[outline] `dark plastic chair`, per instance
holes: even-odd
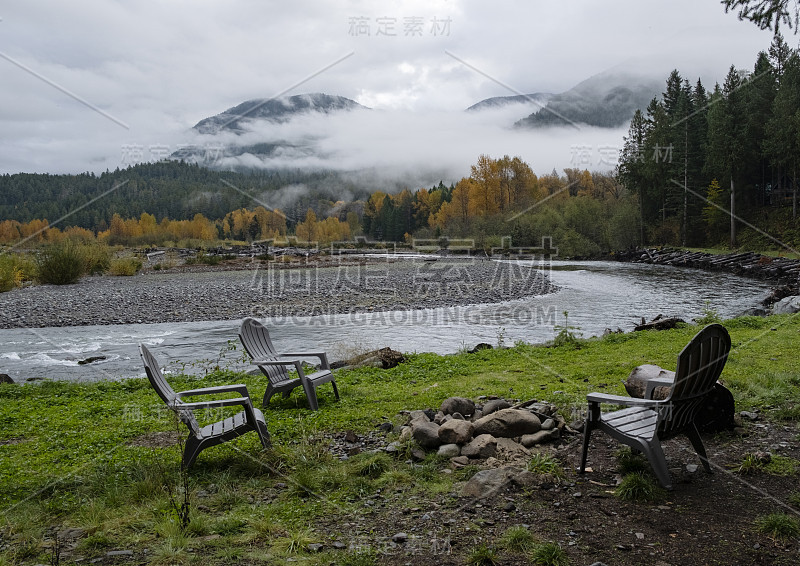
[[[251,365],[257,365],[269,381],[264,395],[263,406],[266,407],[271,397],[276,393],[282,393],[287,399],[294,388],[302,386],[312,410],[318,410],[318,404],[316,389],[321,384],[330,382],[337,400],[341,398],[325,352],[296,352],[278,353],[273,345],[267,328],[254,318],[247,317],[242,321],[239,334],[240,341],[252,359]],[[303,371],[301,357],[317,357],[320,361],[320,370],[308,375]],[[288,366],[294,366],[298,376],[292,379],[287,370]]]
[[[585,425],[580,471],[585,472],[590,435],[594,429],[600,429],[619,441],[645,454],[661,485],[668,489],[672,488],[671,478],[660,442],[683,433],[688,437],[701,460],[705,470],[711,473],[704,446],[694,422],[695,417],[707,395],[711,392],[725,365],[731,345],[730,337],[725,328],[718,324],[711,324],[700,331],[680,353],[678,357],[674,381],[659,381],[648,385],[646,397],[651,397],[656,385],[671,385],[671,391],[664,400],[642,399],[599,393],[590,393],[587,397],[589,411]],[[600,406],[605,403],[626,406],[627,408],[603,414]]]
[[[246,386],[242,384],[219,386],[190,390],[176,393],[166,381],[155,358],[144,345],[140,345],[139,350],[150,384],[169,408],[175,411],[181,420],[189,429],[189,435],[186,441],[182,462],[182,468],[191,467],[202,450],[232,439],[249,431],[256,431],[265,449],[270,447],[270,437],[263,413],[252,406]],[[241,413],[201,428],[195,417],[194,410],[240,405],[245,409]],[[227,393],[231,392],[239,393],[239,397],[226,399],[198,402],[183,402],[182,397]]]

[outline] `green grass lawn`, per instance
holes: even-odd
[[[449,355],[411,354],[404,364],[387,371],[371,368],[337,373],[342,400],[336,403],[329,385],[319,388],[320,411],[310,412],[299,387],[289,399],[274,397],[265,413],[275,447],[262,452],[255,433],[203,452],[188,476],[192,519],[185,530],[178,525],[172,502],[180,502],[179,447],[156,448],[129,444],[147,433],[176,430],[176,424],[145,379],[81,384],[54,381],[21,385],[0,385],[0,565],[53,562],[53,528],[78,527],[86,531],[75,553],[92,558],[116,548],[148,548],[148,564],[196,563],[225,564],[240,559],[267,562],[294,554],[311,563],[330,564],[327,554],[305,556],[302,549],[317,537],[312,527],[316,519],[334,514],[360,513],[359,498],[387,486],[402,486],[406,493],[445,493],[461,476],[436,472],[444,464],[433,455],[416,468],[384,455],[364,454],[341,463],[326,451],[330,434],[351,430],[363,435],[388,419],[402,425],[401,409],[437,408],[448,396],[498,395],[510,399],[540,399],[555,403],[569,422],[585,405],[585,393],[597,390],[625,395],[621,382],[635,366],[650,362],[672,370],[678,353],[699,329],[696,325],[668,331],[617,334],[556,348],[518,344],[508,349]],[[800,368],[796,355],[800,334],[800,317],[778,316],[767,318],[745,317],[725,322],[734,343],[722,380],[734,394],[738,410],[757,409],[770,420],[800,420]],[[169,376],[175,390],[230,383],[246,383],[257,406],[266,387],[263,378],[218,371],[203,377]],[[324,499],[308,495],[324,491]]]

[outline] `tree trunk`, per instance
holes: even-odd
[[[735,214],[735,187],[733,177],[731,177],[730,188],[731,186],[730,205],[730,248],[733,250],[736,246],[736,237]]]

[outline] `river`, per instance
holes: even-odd
[[[282,318],[266,320],[277,348],[287,351],[307,349],[328,351],[332,360],[345,358],[360,351],[388,346],[400,351],[450,353],[482,343],[511,345],[516,341],[542,343],[555,337],[555,325],[564,325],[564,311],[569,312],[569,324],[585,337],[601,334],[607,328],[628,331],[643,317],[649,320],[658,315],[678,316],[688,321],[703,314],[708,307],[724,318],[737,316],[769,295],[770,283],[717,272],[706,272],[685,268],[611,262],[552,261],[550,265],[552,282],[561,288],[556,293],[503,303],[417,310]],[[169,370],[198,374],[217,364],[245,368],[237,338],[238,321],[212,321],[202,322],[89,326],[0,330],[0,371],[19,381],[42,377],[55,380],[92,381],[144,376],[136,345],[145,342]],[[106,359],[81,366],[78,361],[101,356]]]

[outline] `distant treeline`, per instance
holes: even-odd
[[[752,72],[737,71],[732,65],[721,87],[718,83],[709,94],[699,79],[693,87],[676,69],[670,74],[661,100],[653,99],[644,113],[638,110],[631,122],[619,163],[619,179],[639,200],[643,243],[665,243],[695,246],[726,243],[765,248],[775,244],[766,236],[740,232],[746,224],[737,221],[731,230],[731,208],[737,217],[761,228],[777,230],[770,235],[789,244],[797,243],[797,179],[800,156],[800,55],[777,33],[768,51],[759,53]]]

